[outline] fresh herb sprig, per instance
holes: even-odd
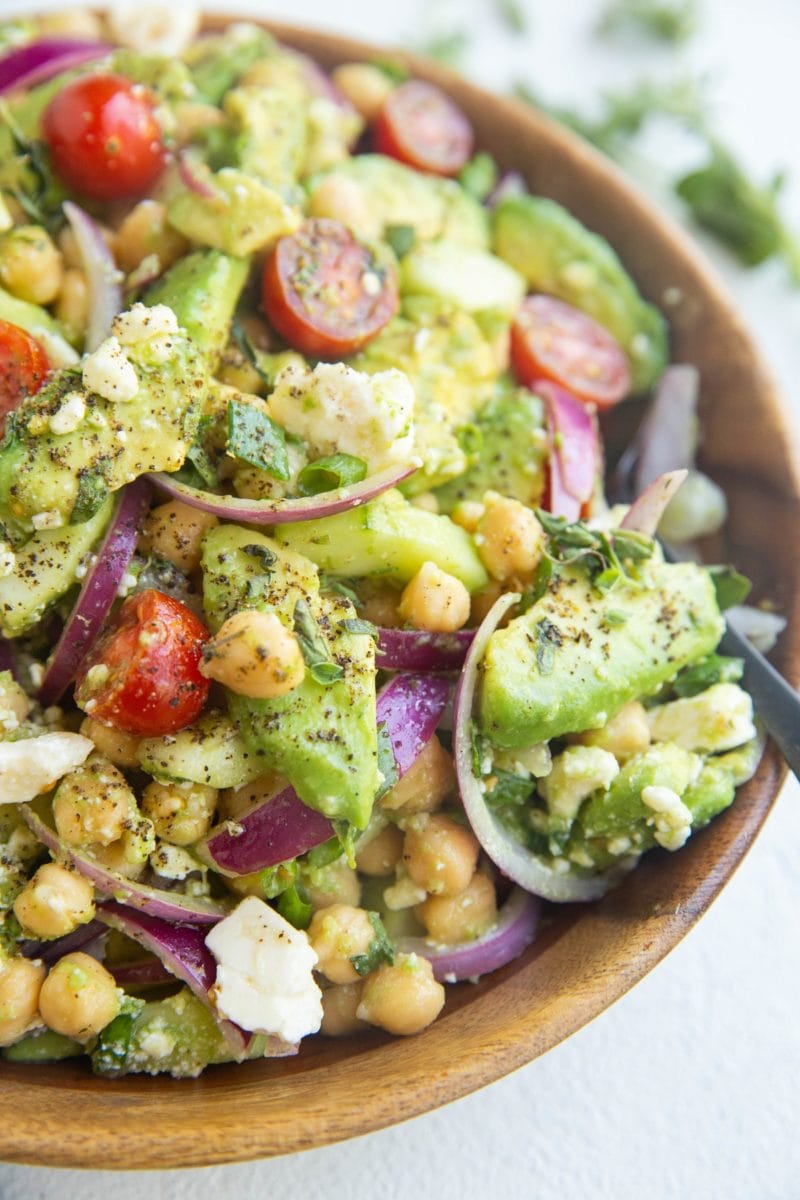
[[[344,672],[343,668],[333,660],[326,642],[307,602],[300,598],[296,603],[293,616],[293,625],[308,672],[317,683],[327,686],[343,678]]]
[[[622,581],[638,585],[638,579],[635,570],[636,565],[652,557],[655,550],[654,540],[636,531],[593,529],[583,522],[570,522],[565,518],[537,509],[536,515],[548,536],[545,558],[554,567],[578,563],[587,570],[594,587],[604,594]]]

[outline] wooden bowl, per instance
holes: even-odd
[[[784,768],[770,745],[755,778],[741,791],[734,805],[678,854],[652,853],[624,884],[598,904],[560,908],[546,931],[521,958],[478,984],[450,988],[446,1010],[433,1026],[414,1039],[391,1039],[376,1031],[346,1040],[310,1039],[296,1058],[212,1068],[195,1082],[133,1076],[115,1082],[94,1078],[82,1062],[32,1068],[2,1063],[2,1090],[8,1119],[0,1124],[0,1158],[28,1163],[111,1168],[194,1166],[275,1155],[330,1143],[399,1122],[467,1094],[539,1056],[607,1008],[668,953],[710,905],[753,842],[783,780]],[[679,288],[684,300],[671,311],[672,360],[693,362],[702,370],[704,466],[726,487],[731,509],[727,554],[766,588],[790,621],[775,653],[776,664],[795,684],[800,683],[800,556],[787,553],[800,526],[800,472],[787,417],[749,335],[697,249],[669,220],[656,211],[612,165],[559,126],[512,101],[491,96],[432,63],[411,61],[414,73],[442,84],[471,117],[480,146],[492,151],[502,167],[522,169],[533,191],[553,197],[612,242],[650,300],[660,303],[667,288]],[[375,54],[375,48],[337,37],[272,25],[279,38],[329,65]],[[213,18],[208,27],[224,26],[226,18]]]

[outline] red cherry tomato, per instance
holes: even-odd
[[[202,711],[207,698],[210,684],[199,672],[203,644],[210,635],[200,620],[181,602],[153,588],[127,598],[121,606],[111,627],[104,632],[82,665],[76,681],[76,701],[94,719],[128,733],[143,736],[156,736],[174,732],[192,723]]]
[[[630,390],[631,378],[628,359],[617,342],[607,330],[591,317],[556,298],[545,295],[534,295],[526,298],[519,309],[511,330],[511,359],[513,370],[521,383],[529,387],[538,378],[546,378],[566,389],[584,403],[596,405],[602,411],[621,401]]]
[[[152,101],[146,91],[123,76],[112,74],[93,74],[74,79],[58,92],[44,113],[43,130],[56,172],[71,189],[93,199],[110,201],[136,197],[147,191],[163,171],[165,154],[161,131],[154,114]]]
[[[371,250],[359,242],[344,224],[330,219],[307,220],[296,233],[279,239],[265,263],[262,282],[262,305],[271,323],[290,346],[312,357],[336,360],[353,353],[381,331],[398,309],[398,287],[394,271],[376,260]]]
[[[6,417],[24,397],[35,394],[41,387],[50,368],[48,357],[40,343],[23,329],[0,319],[0,433],[4,425]]]
[[[376,151],[397,159],[420,171],[447,176],[456,175],[469,159],[473,148],[473,132],[467,117],[439,87],[419,80],[409,80],[394,89],[382,106],[374,128],[374,144]]]

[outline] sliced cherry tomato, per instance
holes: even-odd
[[[5,423],[5,418],[25,396],[33,395],[40,389],[50,368],[50,364],[46,352],[37,340],[21,328],[4,320],[0,320],[0,433]]]
[[[279,239],[265,263],[262,284],[262,305],[271,323],[290,346],[312,357],[336,360],[353,353],[378,334],[398,309],[398,288],[395,272],[391,267],[378,262],[370,249],[359,242],[343,223],[329,219],[307,220],[296,233]]]
[[[117,74],[93,74],[74,79],[58,92],[44,113],[43,130],[55,170],[71,189],[93,199],[111,201],[135,197],[147,191],[162,172],[166,160],[161,130],[154,114],[153,102],[146,89]]]
[[[456,175],[471,157],[474,139],[471,125],[462,110],[437,86],[418,80],[409,80],[394,89],[383,104],[374,128],[374,144],[376,151],[400,160],[420,171],[447,176]]]
[[[600,410],[609,408],[624,398],[631,388],[630,368],[626,355],[611,334],[590,316],[551,296],[534,294],[523,301],[511,329],[511,361],[516,377],[528,387],[538,378],[546,378],[566,389],[584,403],[596,405]]]
[[[97,721],[134,735],[155,736],[175,732],[192,723],[204,708],[210,684],[199,672],[203,645],[210,635],[200,620],[180,601],[153,588],[127,598],[121,606],[111,627],[104,632],[82,665],[76,681],[76,698],[79,705]]]

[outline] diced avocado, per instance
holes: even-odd
[[[755,774],[763,754],[765,742],[764,731],[758,728],[756,737],[736,749],[715,757],[713,761],[729,773],[737,787],[745,783]]]
[[[539,397],[524,389],[500,387],[498,396],[483,406],[474,419],[477,448],[476,461],[464,474],[438,488],[436,493],[441,511],[450,512],[462,500],[482,501],[485,492],[490,489],[533,507],[540,503],[544,489],[548,444],[543,404]]]
[[[494,251],[523,275],[533,290],[551,294],[592,316],[616,338],[630,359],[634,392],[645,391],[653,385],[665,368],[667,353],[667,333],[665,319],[655,307],[644,301],[617,255],[603,238],[589,230],[560,205],[549,199],[528,195],[506,197],[496,208],[494,215]]]
[[[469,312],[493,309],[513,316],[525,294],[526,284],[521,275],[501,259],[487,252],[454,242],[440,240],[420,244],[412,249],[402,260],[400,274],[401,293],[430,295]]]
[[[143,300],[149,306],[166,305],[173,310],[180,326],[185,329],[211,368],[215,366],[228,340],[233,314],[247,279],[249,265],[247,261],[215,250],[194,252],[181,259],[151,287]]]
[[[24,399],[10,420],[0,450],[0,519],[12,541],[19,543],[39,528],[79,523],[95,512],[106,495],[148,471],[176,471],[182,464],[194,436],[207,388],[207,379],[199,353],[188,336],[182,331],[172,335],[168,361],[150,355],[147,341],[125,348],[138,380],[138,391],[129,402],[112,402],[85,390],[78,370],[61,371],[34,396]],[[53,433],[50,422],[69,396],[77,392],[84,398],[86,411],[77,426],[69,433]]]
[[[28,1034],[15,1043],[4,1048],[3,1056],[7,1061],[25,1063],[39,1063],[59,1061],[84,1054],[87,1048],[65,1036],[48,1029],[43,1029]]]
[[[308,138],[306,112],[306,105],[297,102],[293,95],[280,88],[252,85],[235,88],[224,97],[223,108],[233,127],[232,152],[234,163],[246,174],[265,181],[270,187],[283,195],[291,194],[302,170],[306,155]]]
[[[317,570],[308,559],[259,534],[235,526],[220,526],[206,534],[202,559],[204,607],[212,629],[217,630],[229,615],[243,608],[273,611],[289,629],[293,629],[297,602],[304,601],[321,631],[333,661],[342,668],[342,678],[328,684],[320,683],[308,669],[302,684],[283,696],[261,700],[228,693],[230,716],[248,745],[262,754],[267,766],[289,779],[303,802],[332,819],[346,819],[358,828],[367,826],[378,784],[374,641],[368,635],[351,633],[341,623],[355,616],[355,608],[341,596],[321,595]],[[264,562],[270,553],[276,557],[265,567]]]
[[[226,167],[207,178],[214,195],[207,197],[187,188],[180,190],[170,201],[168,207],[168,223],[190,240],[241,257],[269,247],[280,237],[296,230],[301,220],[300,210],[287,204],[280,192],[243,171]]]
[[[65,594],[76,580],[76,572],[81,561],[102,537],[114,507],[114,500],[109,497],[92,517],[82,524],[40,531],[33,536],[15,554],[15,563],[11,572],[0,579],[0,631],[4,637],[16,637],[26,632],[40,620],[48,606]]]
[[[219,105],[225,95],[238,81],[254,63],[275,53],[276,46],[274,38],[263,28],[252,23],[238,22],[228,26],[223,32],[194,40],[184,52],[183,58],[189,67],[192,79],[200,98],[214,105]]]
[[[334,516],[284,526],[277,530],[276,537],[282,545],[311,559],[325,572],[343,577],[379,575],[401,583],[408,582],[426,561],[432,561],[442,569],[460,579],[472,593],[486,585],[487,576],[470,535],[446,517],[416,508],[394,489],[370,502]]]
[[[444,239],[479,249],[489,249],[489,225],[486,210],[460,187],[455,181],[417,172],[390,158],[373,154],[353,156],[330,171],[311,180],[309,187],[309,209],[314,214],[314,198],[318,187],[326,178],[344,178],[356,183],[362,192],[367,212],[375,223],[375,233],[383,237],[388,226],[412,226],[417,241]]]
[[[718,758],[710,758],[704,764],[696,780],[692,782],[682,796],[683,802],[691,812],[693,829],[702,828],[732,803],[735,797],[736,783],[732,773]]]
[[[574,840],[623,837],[631,838],[637,849],[649,848],[655,843],[647,822],[654,814],[642,801],[641,794],[646,787],[661,787],[683,796],[697,772],[701,761],[693,754],[669,742],[654,746],[628,760],[606,790],[597,793],[587,801],[580,813]]]
[[[217,709],[206,713],[194,724],[174,734],[142,739],[137,752],[141,767],[157,779],[195,782],[216,788],[237,788],[264,774],[269,768],[259,752],[250,749],[230,719]]]
[[[643,587],[622,581],[605,595],[594,588],[584,568],[577,565],[557,570],[544,594],[521,616],[493,634],[486,651],[480,703],[481,731],[503,748],[524,747],[600,725],[632,699],[653,694],[685,664],[713,650],[725,629],[707,571],[691,563],[669,564],[652,560],[642,565]]]
[[[43,330],[51,334],[63,337],[64,333],[63,329],[47,310],[35,304],[19,299],[0,287],[0,319],[15,325],[36,336],[37,331]]]

